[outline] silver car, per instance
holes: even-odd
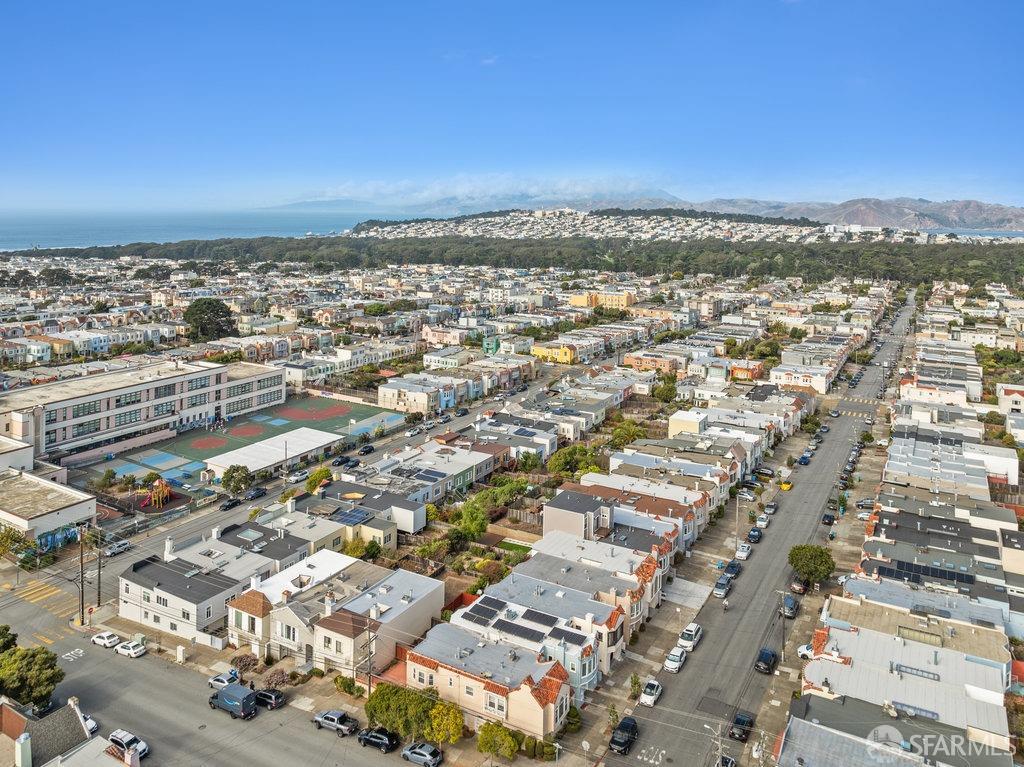
[[[425,742],[415,742],[404,748],[401,754],[403,760],[426,767],[436,767],[443,763],[443,754],[437,747]]]

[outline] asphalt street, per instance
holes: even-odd
[[[742,746],[725,738],[725,732],[736,711],[756,712],[775,678],[753,671],[756,655],[763,646],[779,651],[784,646],[783,632],[791,629],[778,613],[782,593],[787,593],[791,572],[787,559],[789,548],[799,543],[827,544],[827,528],[819,521],[851,447],[861,432],[868,428],[863,420],[875,416],[880,403],[861,402],[876,395],[882,376],[881,364],[868,366],[857,390],[840,389],[839,410],[863,414],[822,420],[831,427],[810,465],[796,467],[793,490],[777,494],[780,507],[729,594],[730,610],[724,612],[721,600],[710,598],[694,619],[705,629],[705,637],[678,675],[661,672],[656,676],[666,689],[655,708],[636,707],[632,712],[640,727],[640,738],[627,757],[608,752],[604,758],[607,765],[713,764],[717,758],[717,732],[721,731],[724,753],[739,758]],[[903,309],[877,360],[896,355],[912,308]],[[776,673],[788,674],[799,667],[795,658],[785,657]],[[739,528],[743,537],[749,528],[744,515]],[[772,743],[776,733],[766,733],[766,742]],[[731,524],[732,508],[723,521]],[[790,439],[805,440],[799,433]]]

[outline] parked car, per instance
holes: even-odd
[[[103,549],[103,557],[112,557],[125,552],[131,548],[131,543],[127,540],[120,540],[109,544]]]
[[[874,499],[868,498],[857,501],[855,505],[857,509],[867,509],[869,510],[874,509],[875,503]]]
[[[835,524],[836,520],[836,516],[830,513],[824,513],[821,519],[821,523],[827,526],[831,526]]]
[[[809,465],[810,461],[810,456],[805,454],[800,456],[797,460],[797,464],[804,466]]]
[[[869,417],[864,420],[864,424],[868,426],[873,426],[875,423],[875,419]]]
[[[792,619],[795,618],[799,610],[800,603],[798,599],[791,594],[786,594],[783,598],[782,604],[780,605],[779,612],[784,618]]]
[[[83,713],[83,721],[90,735],[95,735],[99,728],[98,723],[92,715]]]
[[[452,419],[451,415],[447,413],[441,415],[438,419],[438,423],[443,424],[449,423]]]
[[[754,669],[760,673],[767,674],[773,673],[778,662],[778,654],[773,650],[766,648],[762,648],[759,652],[754,664]]]
[[[147,743],[128,731],[123,729],[116,729],[108,735],[108,740],[113,744],[119,748],[125,753],[132,749],[139,755],[140,759],[149,755],[150,751],[149,747]]]
[[[748,560],[753,550],[751,545],[747,543],[740,543],[737,548],[735,559],[742,560]]]
[[[748,489],[755,490],[761,488],[763,484],[753,479],[743,481],[741,486]]]
[[[377,727],[372,729],[367,728],[362,730],[358,733],[357,740],[360,746],[365,747],[369,746],[378,749],[385,754],[395,750],[401,744],[401,739],[397,734],[382,727]]]
[[[761,528],[766,528],[770,525],[771,518],[768,514],[761,514],[756,517],[756,527]]]
[[[653,707],[659,699],[663,691],[662,685],[656,680],[652,678],[647,681],[644,686],[639,697],[639,703],[644,706]]]
[[[734,716],[733,721],[728,732],[728,738],[742,742],[747,741],[754,724],[754,718],[751,714],[740,711]]]
[[[424,431],[432,429],[436,426],[436,422],[433,420],[425,420],[422,425]]]
[[[359,731],[359,724],[357,720],[345,712],[337,710],[329,710],[316,714],[312,721],[313,724],[316,729],[328,729],[337,732],[339,737],[344,737],[355,733]]]
[[[756,501],[757,496],[751,491],[747,489],[741,489],[737,494],[739,499],[752,502]]]
[[[724,575],[717,580],[713,590],[713,595],[718,598],[725,598],[731,590],[732,584],[732,579]]]
[[[331,461],[331,465],[335,467],[339,467],[347,465],[349,459],[345,456],[339,456]]]
[[[255,691],[256,699],[256,704],[266,707],[269,711],[280,707],[285,703],[285,694],[279,690],[268,688]]]
[[[830,430],[830,426],[826,424],[822,424],[819,429],[821,433],[828,433]]]
[[[765,505],[764,512],[769,515],[773,515],[777,512],[779,508],[779,504],[775,501],[771,501]]]
[[[787,492],[791,490],[793,486],[793,482],[790,480],[785,480],[780,483],[779,489],[782,491]]]
[[[134,658],[142,657],[147,651],[145,645],[137,641],[126,641],[116,646],[115,651],[119,654]]]
[[[241,500],[236,498],[228,498],[221,503],[218,507],[220,511],[226,511],[236,507],[241,504]]]
[[[663,664],[663,669],[670,673],[678,673],[684,665],[686,658],[686,652],[682,647],[676,646],[670,650]]]
[[[353,457],[349,459],[345,465],[345,468],[352,469],[357,467],[361,465],[361,459]]]
[[[208,702],[211,709],[220,709],[228,712],[232,719],[240,718],[248,720],[256,716],[258,709],[255,692],[246,687],[234,682],[218,690],[209,696]]]
[[[810,588],[811,584],[809,580],[798,575],[794,574],[789,586],[790,591],[796,594],[805,594]]]
[[[464,407],[456,408],[455,415],[457,417],[463,417],[469,414],[468,409]]]
[[[735,579],[739,575],[742,570],[742,564],[738,560],[734,559],[728,563],[723,572],[723,575],[731,579]]]
[[[415,742],[406,747],[402,752],[402,759],[411,763],[425,767],[436,767],[443,763],[443,754],[437,747],[425,742]]]
[[[299,470],[292,473],[287,476],[286,480],[288,484],[296,484],[304,481],[309,478],[309,471],[304,469],[303,470]]]
[[[113,632],[106,631],[94,635],[91,639],[91,643],[107,648],[114,648],[122,642],[121,638]]]
[[[622,718],[613,732],[609,742],[609,749],[614,752],[627,756],[631,748],[637,739],[639,734],[639,729],[636,720],[632,717],[627,716]]]
[[[770,479],[775,477],[776,473],[773,469],[766,467],[761,467],[757,469],[756,468],[755,473],[757,476]]]
[[[833,418],[837,418],[841,415],[839,410],[833,409],[829,411],[829,416]]]
[[[249,501],[255,500],[266,495],[268,491],[262,487],[253,487],[248,490],[243,497],[244,500]]]
[[[359,448],[357,452],[358,455],[363,456],[373,453],[375,449],[373,445],[367,444]]]
[[[405,431],[405,437],[412,437],[416,436],[421,433],[422,430],[418,427],[415,426]]]
[[[813,658],[814,656],[813,648],[811,644],[805,644],[797,647],[797,654],[800,659],[809,660]]]
[[[232,668],[230,671],[218,674],[208,678],[208,687],[216,689],[220,689],[230,684],[237,683],[239,679],[238,671]]]
[[[703,636],[703,629],[699,624],[691,622],[683,630],[680,634],[676,645],[689,652],[693,651],[700,642]]]
[[[750,543],[758,543],[762,540],[763,536],[762,530],[755,527],[748,531],[747,536],[747,541]]]

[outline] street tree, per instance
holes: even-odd
[[[486,722],[479,727],[477,732],[478,736],[477,748],[479,752],[491,756],[499,756],[510,760],[518,750],[516,742],[509,730],[498,722]]]
[[[799,576],[815,583],[819,583],[829,578],[836,568],[836,564],[829,550],[825,547],[811,544],[802,544],[791,547],[788,557],[789,564]]]
[[[0,626],[0,655],[16,647],[18,635],[11,631],[10,625],[4,624]]]
[[[42,705],[49,701],[56,687],[64,678],[64,672],[58,664],[57,657],[53,652],[41,647],[29,648],[13,647],[0,655],[0,692],[24,704]]]
[[[440,744],[447,743],[452,744],[458,741],[462,736],[464,721],[462,709],[452,703],[438,700],[430,710],[429,725],[424,734],[427,739]]]
[[[221,484],[227,491],[233,494],[241,494],[251,487],[255,479],[251,471],[244,465],[235,464],[228,467],[223,474]]]
[[[305,485],[306,491],[311,494],[316,492],[324,481],[330,481],[333,477],[331,470],[326,467],[322,467],[313,471],[307,479]]]

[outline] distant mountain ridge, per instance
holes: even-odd
[[[788,202],[740,198],[719,198],[702,201],[686,201],[659,188],[618,194],[608,193],[584,195],[531,194],[527,193],[454,196],[415,202],[375,202],[352,199],[322,200],[299,202],[276,207],[282,209],[369,213],[404,218],[457,216],[495,210],[571,208],[579,210],[680,208],[725,213],[748,214],[770,218],[805,219],[841,225],[854,224],[909,229],[958,229],[1024,231],[1024,208],[971,200],[934,201],[910,198],[859,198],[837,203],[821,202]]]

